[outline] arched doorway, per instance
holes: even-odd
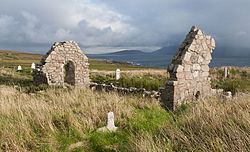
[[[71,85],[75,85],[75,66],[73,62],[72,61],[68,61],[64,66],[64,83]]]

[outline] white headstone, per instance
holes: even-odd
[[[31,65],[31,69],[35,69],[36,67],[35,63],[32,63]]]
[[[19,65],[18,64],[17,71],[21,71],[22,69],[23,68]]]
[[[114,113],[113,112],[109,112],[108,115],[107,125],[107,129],[110,131],[116,131],[117,129],[117,128],[114,123]]]
[[[228,76],[228,68],[226,67],[224,67],[224,78],[227,78]]]
[[[120,69],[116,69],[116,80],[119,80],[120,78]]]

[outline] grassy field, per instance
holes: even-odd
[[[115,93],[95,92],[88,89],[70,88],[52,87],[45,85],[35,87],[32,83],[31,70],[27,67],[21,72],[16,72],[13,66],[10,68],[0,68],[0,147],[1,151],[95,151],[99,152],[128,151],[142,152],[149,151],[155,151],[159,152],[168,151],[206,151],[223,152],[250,151],[250,70],[239,68],[232,69],[230,78],[223,80],[223,73],[220,68],[211,70],[212,81],[215,88],[224,88],[225,90],[236,91],[233,100],[225,101],[216,96],[208,98],[182,106],[174,112],[166,111],[160,104],[158,100],[149,98],[144,98],[137,96],[123,96]],[[122,74],[129,83],[133,81],[137,83],[142,81],[152,79],[153,83],[158,79],[162,79],[168,76],[165,70],[155,69],[143,69],[129,68],[125,67]],[[118,132],[98,132],[97,129],[106,125],[106,116],[109,111],[115,112],[115,123],[118,128]],[[114,75],[114,66],[107,66],[108,71],[104,71],[97,68],[91,70],[91,77],[95,79],[101,76],[103,82],[111,79]],[[25,61],[21,58],[15,58],[13,62],[18,64]],[[96,66],[106,62],[94,60]],[[2,60],[7,60],[6,57],[1,57]],[[25,58],[26,62],[30,58]],[[166,83],[162,81],[161,84]]]
[[[216,152],[221,151],[229,152],[242,151],[250,151],[250,95],[248,94],[237,96],[231,101],[223,101],[216,97],[208,98],[198,102],[181,106],[176,112],[169,112],[162,108],[158,100],[147,98],[143,98],[136,96],[122,96],[115,93],[93,92],[87,89],[51,87],[46,86],[39,91],[31,92],[26,89],[32,86],[28,72],[24,73],[16,72],[11,69],[0,69],[0,90],[0,144],[1,151],[107,151],[136,151],[140,152],[151,151],[212,151]],[[106,133],[98,132],[97,129],[106,125],[106,114],[112,110],[115,114],[115,124],[119,128],[117,132],[108,132]]]

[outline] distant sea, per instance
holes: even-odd
[[[166,68],[170,63],[173,56],[172,55],[166,56],[168,55],[160,56],[140,55],[127,55],[99,54],[88,54],[90,55],[86,55],[91,58],[104,59],[116,61],[128,62],[133,64],[136,65],[146,66],[153,67]],[[210,67],[232,66],[237,66],[242,67],[249,66],[250,68],[250,57],[213,57],[213,58],[210,64]]]
[[[250,67],[250,57],[223,57],[225,58],[221,57],[216,57],[214,58],[213,58],[211,63],[210,64],[211,67],[229,66],[234,66],[245,67],[247,67],[245,66]]]

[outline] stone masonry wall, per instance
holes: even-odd
[[[201,30],[196,27],[192,27],[190,32],[187,34],[186,38],[178,49],[177,54],[173,58],[171,63],[168,68],[168,72],[170,73],[170,81],[167,82],[165,90],[162,94],[161,100],[162,100],[165,106],[169,109],[174,110],[178,106],[187,101],[196,100],[203,97],[208,96],[211,92],[210,80],[209,75],[209,64],[212,58],[211,54],[215,46],[215,40],[210,36],[205,35]]]
[[[37,65],[36,69],[33,72],[33,80],[35,84],[39,84],[46,83],[50,85],[72,85],[82,87],[88,87],[90,82],[89,77],[88,59],[86,55],[83,54],[80,48],[76,42],[72,41],[66,41],[64,42],[58,42],[54,43],[50,50],[42,59],[40,65]]]

